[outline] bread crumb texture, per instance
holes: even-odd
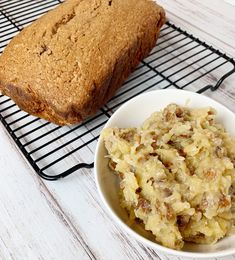
[[[26,28],[11,41],[0,58],[0,89],[4,94],[9,96],[18,104],[20,108],[30,113],[60,125],[78,123],[94,113],[108,101],[138,64],[140,60],[144,58],[155,45],[161,27],[165,21],[165,15],[164,10],[151,0],[67,0],[55,9],[44,15]]]

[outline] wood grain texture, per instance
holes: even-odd
[[[81,259],[123,260],[141,259],[184,260],[176,257],[160,254],[138,242],[127,234],[118,226],[114,222],[107,213],[99,198],[95,185],[93,170],[78,171],[69,178],[56,182],[45,182],[39,179],[16,148],[13,142],[6,133],[4,128],[0,125],[0,171],[1,175],[0,190],[0,259],[32,260],[37,259],[66,259],[70,260]],[[235,57],[234,39],[235,35],[235,7],[221,0],[206,0],[158,0],[166,9],[168,17],[172,22],[231,56]],[[235,75],[232,75],[221,87],[218,91],[214,92],[207,91],[205,94],[219,101],[235,112]],[[94,150],[94,146],[90,146],[84,154],[72,155],[75,163],[81,158],[92,160]],[[209,84],[215,75],[209,75],[202,81],[203,85]],[[234,260],[235,256],[218,259],[221,260]],[[62,145],[59,141],[56,146]]]
[[[179,26],[188,31],[194,34],[202,40],[204,40],[208,43],[229,54],[230,56],[235,57],[234,39],[235,37],[235,17],[234,13],[235,11],[235,7],[226,2],[222,0],[213,0],[215,1],[207,0],[158,0],[157,2],[162,5],[166,9],[168,18]]]
[[[22,159],[22,157],[18,152],[12,142],[1,128],[0,133],[0,144],[1,149],[0,162],[1,173],[0,192],[0,259],[73,259],[80,258],[89,259],[93,258],[93,254],[82,238],[78,236],[66,219],[60,207],[58,206],[43,182],[34,175],[33,172]]]

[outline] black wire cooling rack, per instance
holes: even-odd
[[[160,37],[157,45],[146,59],[142,61],[135,71],[111,100],[93,117],[81,124],[72,126],[61,127],[32,116],[20,110],[12,100],[5,96],[0,95],[0,120],[25,157],[37,173],[43,178],[49,180],[55,180],[68,175],[81,168],[93,168],[93,161],[94,151],[100,131],[111,115],[121,105],[128,100],[141,93],[155,89],[174,88],[191,90],[200,93],[208,90],[215,91],[228,76],[235,72],[235,64],[234,60],[171,23],[168,21],[161,31]],[[63,1],[49,0],[0,0],[0,54],[11,39],[28,24],[35,20],[41,15],[61,3]]]

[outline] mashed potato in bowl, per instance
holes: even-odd
[[[214,243],[221,238],[234,232],[234,206],[235,200],[233,195],[235,183],[235,140],[226,133],[222,126],[216,123],[216,111],[211,108],[191,109],[170,104],[163,111],[153,113],[139,128],[107,128],[101,133],[110,158],[109,167],[120,176],[120,184],[121,204],[128,212],[130,219],[142,222],[146,230],[150,231],[156,236],[156,241],[167,247],[175,249],[181,249],[186,241],[204,244]]]

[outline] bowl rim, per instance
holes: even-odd
[[[97,163],[99,159],[99,150],[102,144],[103,140],[99,137],[96,147],[95,151],[94,162],[94,170],[96,186],[99,194],[104,205],[106,209],[110,215],[121,227],[124,230],[138,241],[139,241],[145,245],[150,247],[159,252],[162,253],[183,257],[197,258],[201,258],[218,257],[227,256],[235,253],[235,247],[230,249],[226,249],[222,251],[214,252],[198,252],[182,251],[168,248],[156,242],[153,242],[142,236],[132,229],[123,221],[119,217],[109,205],[102,191],[99,179],[99,174],[97,168]],[[178,92],[186,92],[193,96],[202,96],[202,94],[197,93],[192,91],[176,89],[161,89],[159,90],[154,90],[147,92],[141,94],[129,100],[120,106],[112,115],[106,123],[103,128],[103,129],[109,126],[110,122],[111,122],[113,117],[117,115],[121,110],[125,109],[134,101],[145,95],[149,95],[150,93],[157,92],[159,93],[159,91],[166,94],[171,92],[172,93],[174,92],[178,94]],[[229,113],[235,117],[235,114],[224,105],[211,98],[207,96],[203,95],[203,97],[211,102],[211,101],[222,107]]]

